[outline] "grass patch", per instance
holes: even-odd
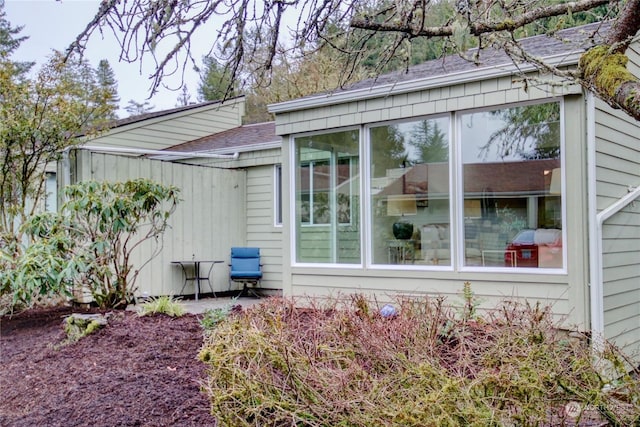
[[[142,304],[138,312],[139,316],[162,314],[172,317],[182,317],[185,313],[185,307],[179,300],[175,299],[171,296],[162,296],[158,297],[153,297],[148,301]]]
[[[464,307],[454,308],[441,298],[401,299],[393,302],[393,314],[361,296],[319,303],[307,302],[304,308],[291,299],[271,298],[260,305],[220,320],[206,336],[198,358],[208,366],[208,380],[203,389],[211,403],[211,412],[223,425],[244,426],[431,426],[576,425],[582,420],[596,418],[614,425],[636,425],[640,420],[640,386],[624,372],[618,371],[611,377],[605,377],[594,365],[588,337],[571,338],[553,322],[550,309],[541,306],[506,302],[488,313],[476,313],[472,294],[468,288],[463,296]],[[620,363],[621,355],[609,345],[601,357]]]

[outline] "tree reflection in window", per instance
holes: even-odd
[[[311,161],[301,164],[302,187],[309,190],[301,193],[300,207],[301,211],[300,216],[302,225],[324,225],[330,223],[331,207],[330,202],[331,168],[328,160],[319,160]],[[351,205],[352,197],[349,184],[351,173],[351,158],[340,158],[335,169],[336,189],[336,215],[339,224],[351,224]]]

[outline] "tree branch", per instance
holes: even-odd
[[[545,7],[537,8],[521,15],[515,19],[506,19],[499,22],[485,22],[479,21],[470,23],[469,28],[471,35],[478,36],[484,34],[502,31],[512,31],[542,19],[572,13],[590,10],[596,7],[610,3],[610,0],[580,0],[572,2],[567,2]],[[415,37],[448,37],[453,35],[455,30],[453,25],[448,25],[420,28],[414,28],[410,22],[399,23],[395,22],[387,22],[377,23],[370,17],[354,17],[349,24],[353,28],[368,30],[378,32],[397,32],[406,33]]]

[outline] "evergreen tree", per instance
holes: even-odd
[[[176,107],[180,107],[189,105],[191,102],[191,95],[188,90],[186,84],[181,87],[181,92],[177,99],[178,103],[177,102]]]
[[[145,114],[153,110],[155,107],[148,102],[150,101],[145,101],[141,103],[131,99],[125,108],[126,111],[132,116]]]
[[[448,139],[444,132],[440,129],[438,123],[430,120],[421,120],[414,128],[412,132],[412,139],[410,143],[418,150],[419,154],[418,158],[421,163],[427,163],[446,162],[448,159],[449,146],[448,148]]]
[[[6,18],[6,13],[4,10],[4,0],[0,0],[0,62],[9,61],[11,56],[28,37],[19,35],[23,28],[22,26],[12,27],[10,22]],[[12,74],[18,76],[24,76],[33,66],[36,62],[12,62]]]
[[[200,100],[205,101],[210,101],[221,100],[230,97],[236,96],[236,89],[232,82],[224,65],[220,63],[212,56],[204,56],[203,61],[204,68],[200,73],[200,80],[198,88],[198,95]]]
[[[95,75],[97,83],[101,90],[104,91],[104,95],[107,99],[107,103],[113,107],[113,112],[105,119],[112,120],[116,120],[118,117],[116,113],[117,109],[119,109],[119,105],[120,99],[118,95],[118,83],[115,77],[115,74],[107,59],[103,59],[99,61],[97,69],[95,71]]]

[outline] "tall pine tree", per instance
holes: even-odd
[[[97,69],[95,71],[96,82],[103,92],[107,103],[113,107],[113,111],[105,118],[109,120],[116,120],[118,117],[116,112],[119,108],[120,99],[118,95],[118,83],[115,77],[115,74],[107,59],[103,59],[99,61]]]
[[[224,65],[220,63],[213,57],[209,56],[204,56],[203,61],[204,68],[200,73],[200,80],[198,88],[198,96],[201,101],[210,101],[221,100],[230,97],[236,96],[236,88],[232,83]]]

